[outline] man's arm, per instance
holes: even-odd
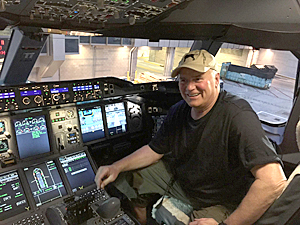
[[[162,158],[163,154],[159,154],[153,151],[149,146],[150,145],[145,145],[131,154],[120,160],[108,166],[103,166],[99,167],[95,177],[95,181],[97,185],[97,188],[103,188],[108,184],[112,182],[116,179],[120,172],[122,172],[136,169],[148,166],[152,164]]]
[[[254,167],[251,171],[255,178],[255,180],[251,186],[248,192],[238,207],[224,222],[228,225],[250,225],[256,222],[264,213],[275,200],[279,197],[282,192],[284,188],[286,183],[286,179],[282,169],[279,163],[269,163],[269,164]],[[188,225],[217,225],[218,223],[214,219],[210,218],[203,218],[199,219],[196,219]]]
[[[238,207],[224,222],[229,225],[243,225],[252,224],[259,219],[274,201],[279,197],[283,190],[285,186],[286,182],[286,178],[282,169],[279,163],[270,163],[265,165],[259,166],[255,166],[251,171],[255,178],[255,180],[251,186],[248,192]]]

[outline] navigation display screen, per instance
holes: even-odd
[[[95,107],[79,108],[78,109],[78,113],[80,122],[82,137],[82,139],[84,143],[92,141],[103,138],[105,137],[105,133],[104,129],[102,113],[101,106],[93,106]]]
[[[52,160],[41,164],[29,167],[24,169],[24,171],[37,207],[38,206],[62,197],[67,194],[64,186],[55,164]]]
[[[123,101],[119,103],[117,103],[105,105],[105,110],[109,135],[112,136],[116,134],[118,134],[123,133],[127,131],[127,126],[125,109]]]
[[[89,160],[85,152],[82,152],[78,153],[65,156],[59,158],[59,160],[63,168],[71,187],[72,191],[75,192],[93,184],[94,184],[95,173],[94,172],[91,165]]]
[[[20,158],[23,159],[32,156],[44,153],[50,152],[50,148],[48,135],[45,117],[43,114],[38,116],[32,116],[19,119],[13,119],[19,154]]]
[[[3,220],[29,210],[29,206],[21,184],[20,181],[17,171],[11,171],[13,172],[9,172],[0,174],[0,220]]]

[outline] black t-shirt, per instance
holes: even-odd
[[[210,112],[199,120],[193,120],[191,117],[191,109],[183,100],[171,107],[167,116],[162,126],[156,135],[148,145],[155,151],[160,154],[164,154],[163,160],[168,163],[185,193],[189,198],[194,208],[197,209],[219,204],[238,205],[245,195],[253,181],[253,177],[250,171],[255,165],[261,165],[272,162],[281,162],[274,149],[262,129],[261,124],[256,114],[251,107],[246,101],[224,91],[220,93],[218,100]]]

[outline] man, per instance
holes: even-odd
[[[179,87],[183,100],[171,107],[162,127],[150,143],[112,165],[100,167],[96,175],[95,181],[98,187],[102,188],[109,183],[114,181],[121,172],[145,168],[133,173],[133,184],[136,195],[125,188],[121,190],[130,198],[138,198],[144,194],[152,192],[171,196],[191,205],[193,209],[193,220],[190,225],[212,224],[243,225],[252,224],[260,217],[281,193],[285,185],[286,179],[281,166],[281,162],[268,139],[265,135],[257,116],[248,103],[244,100],[230,94],[225,91],[220,92],[220,75],[216,71],[216,63],[214,57],[205,50],[196,50],[185,55],[177,68],[172,73],[172,77],[179,76]],[[176,182],[169,182],[173,176]]]

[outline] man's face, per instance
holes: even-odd
[[[215,102],[219,93],[219,81],[220,79],[219,74],[212,70],[209,70],[205,73],[201,73],[191,69],[186,68],[182,68],[179,72],[179,87],[182,97],[186,101],[188,105],[197,110],[204,111],[211,108]]]

